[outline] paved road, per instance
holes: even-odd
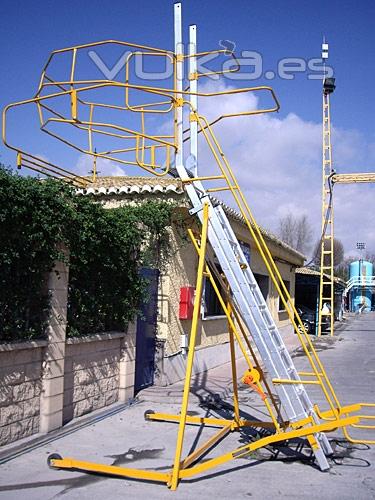
[[[212,471],[207,475],[181,483],[177,492],[171,492],[163,485],[137,482],[131,480],[88,475],[78,472],[51,470],[46,467],[46,457],[53,452],[79,459],[132,467],[157,469],[163,471],[169,468],[172,461],[177,428],[174,424],[144,421],[143,413],[148,408],[177,413],[181,383],[167,389],[154,388],[141,394],[140,402],[131,407],[78,429],[67,427],[71,432],[5,463],[0,466],[0,499],[81,499],[151,498],[155,499],[220,498],[242,498],[265,499],[279,497],[294,499],[375,499],[375,448],[364,445],[351,445],[342,440],[340,433],[329,434],[335,453],[330,461],[332,466],[329,472],[322,473],[307,461],[295,456],[295,452],[289,448],[262,449],[245,459],[238,459]],[[349,319],[347,326],[335,338],[323,337],[315,343],[340,398],[346,403],[375,401],[375,312]],[[191,414],[227,415],[230,407],[229,366],[224,366],[207,374],[195,378],[193,388]],[[245,433],[233,433],[219,444],[214,454],[227,452],[247,441]],[[240,399],[244,412],[254,414],[260,411],[255,397],[247,388],[240,388]],[[190,426],[187,430],[187,452],[201,436],[197,427]],[[223,397],[221,405],[207,405],[204,398],[213,393],[219,394]],[[306,368],[306,359],[297,351],[293,356],[299,369]]]

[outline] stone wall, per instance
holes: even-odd
[[[42,383],[42,368],[43,352],[47,341],[39,341],[16,344],[17,345],[6,344],[0,345],[0,446],[39,432],[40,408],[40,398]]]
[[[15,344],[0,344],[0,446],[4,445],[40,432],[48,432],[77,417],[110,405],[118,401],[125,402],[134,396],[135,361],[135,324],[130,324],[127,332],[116,332],[77,338],[67,339],[65,344],[64,371],[61,377],[46,378],[46,373],[50,373],[48,365],[55,362],[46,355],[53,351],[46,341],[38,341]],[[62,419],[57,421],[55,416],[62,414]],[[61,390],[64,398],[59,398]]]
[[[81,339],[68,339],[66,347],[65,367],[64,402],[63,418],[64,422],[113,403],[119,400],[119,379],[121,351],[124,334],[120,333],[88,336]]]
[[[130,324],[126,332],[116,332],[71,339],[66,339],[67,313],[67,299],[69,270],[66,262],[56,262],[48,278],[48,290],[51,304],[46,331],[47,340],[18,343],[0,343],[0,446],[37,433],[46,433],[58,428],[71,419],[112,404],[117,401],[125,402],[134,396],[135,366],[135,348],[136,328],[135,324]],[[61,248],[68,256],[66,248]]]

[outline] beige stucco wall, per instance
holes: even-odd
[[[171,233],[171,255],[169,264],[161,274],[159,288],[159,302],[158,337],[165,341],[164,355],[170,356],[181,351],[181,335],[190,333],[191,320],[179,320],[179,306],[180,288],[184,286],[195,286],[198,258],[195,250],[191,242],[181,236],[181,226],[177,231],[175,226]],[[201,320],[197,340],[197,349],[203,348],[228,342],[228,330],[226,318],[210,318]],[[290,282],[290,292],[294,299],[295,285],[295,267],[301,264],[302,259],[268,238],[267,243],[283,279]],[[254,274],[270,275],[247,229],[242,223],[231,220],[232,226],[238,238],[242,241],[249,244],[251,248],[251,268]],[[267,301],[271,312],[278,326],[281,330],[288,327],[290,323],[286,312],[279,312],[279,298],[271,279],[269,279],[269,292]],[[187,227],[190,223],[194,227],[193,219],[189,217],[186,209],[185,214]],[[284,260],[289,262],[279,262]]]
[[[180,288],[184,286],[196,286],[197,254],[180,221],[185,220],[186,228],[194,225],[194,219],[188,215],[189,202],[184,194],[164,193],[157,198],[161,201],[177,204],[176,214],[179,222],[170,233],[170,255],[168,259],[168,265],[162,270],[160,275],[158,305],[158,338],[164,341],[164,355],[170,356],[181,351],[181,336],[190,333],[191,320],[179,320],[179,306]],[[290,294],[294,299],[295,287],[295,268],[303,264],[302,258],[271,239],[264,237],[283,279],[290,282]],[[201,324],[198,331],[197,344],[198,349],[220,344],[228,341],[228,332],[226,319],[221,318],[201,319]],[[265,265],[247,228],[242,222],[230,217],[232,228],[240,240],[249,244],[251,248],[251,266],[253,273],[269,276]],[[139,195],[135,193],[131,195],[124,195],[102,196],[101,201],[106,208],[113,208],[129,204],[143,203],[149,200],[155,200],[155,194],[144,193]],[[276,323],[281,330],[288,328],[290,324],[287,313],[279,311],[279,298],[271,279],[269,279],[268,305]]]
[[[164,341],[164,355],[171,356],[181,351],[181,336],[190,333],[191,320],[179,320],[179,308],[180,288],[184,286],[195,286],[198,257],[181,224],[181,220],[185,219],[186,227],[194,226],[193,218],[188,215],[189,204],[185,195],[170,193],[158,196],[160,201],[175,203],[179,207],[176,211],[179,223],[173,229],[170,234],[170,255],[168,259],[168,264],[162,271],[160,275],[158,305],[158,338]],[[295,287],[295,267],[303,265],[303,259],[270,238],[264,237],[283,279],[290,282],[290,294],[294,299]],[[227,323],[224,318],[201,319],[197,340],[197,349],[220,344],[228,341],[228,333]],[[251,248],[251,266],[253,273],[269,276],[265,265],[246,226],[240,221],[230,218],[231,225],[240,240],[249,244]],[[123,195],[103,196],[101,201],[106,208],[113,208],[129,204],[141,203],[156,199],[154,194],[144,193],[140,195],[134,193],[133,195]],[[288,328],[290,324],[287,313],[279,311],[279,298],[271,279],[269,279],[268,305],[276,323],[281,330]]]

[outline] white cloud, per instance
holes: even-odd
[[[226,119],[214,126],[214,130],[244,192],[258,222],[273,231],[277,229],[279,218],[289,212],[307,215],[313,225],[315,241],[319,239],[321,227],[321,186],[322,128],[320,123],[305,121],[292,112],[282,119],[275,114]],[[375,250],[374,205],[375,186],[363,184],[346,186],[335,185],[335,206],[336,236],[343,241],[347,253],[354,253],[356,241],[366,241],[368,249]],[[368,143],[359,131],[333,128],[332,133],[334,167],[340,172],[369,171],[374,170],[375,156],[375,143]],[[219,98],[200,98],[199,114],[206,115],[211,119],[221,114],[236,110],[253,109],[258,105],[258,99],[252,94],[240,94],[235,96],[223,96]],[[211,154],[201,139],[202,149],[199,162],[201,175],[211,172],[213,163]],[[202,91],[210,91],[217,88],[211,81]]]
[[[103,176],[125,176],[126,174],[124,170],[116,163],[108,159],[98,158],[97,161],[97,169],[98,175]],[[82,154],[78,158],[75,168],[73,169],[75,173],[84,176],[90,175],[93,168],[93,161],[92,157],[88,155]]]

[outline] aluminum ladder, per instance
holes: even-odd
[[[186,190],[193,207],[190,211],[191,215],[196,214],[202,222],[203,216],[203,203],[209,203],[208,240],[216,256],[232,292],[234,302],[254,341],[265,367],[271,378],[279,379],[300,380],[298,373],[265,301],[259,287],[249,266],[241,266],[246,260],[238,240],[221,205],[213,203],[200,181],[195,181],[186,184]],[[311,416],[317,424],[319,421],[309,397],[302,383],[300,384],[271,384],[279,399],[287,420],[292,423]],[[327,437],[324,433],[315,434],[316,445],[313,449],[317,462],[321,470],[326,470],[330,467],[326,456],[333,453]],[[175,166],[181,179],[188,180],[190,176],[183,165]]]

